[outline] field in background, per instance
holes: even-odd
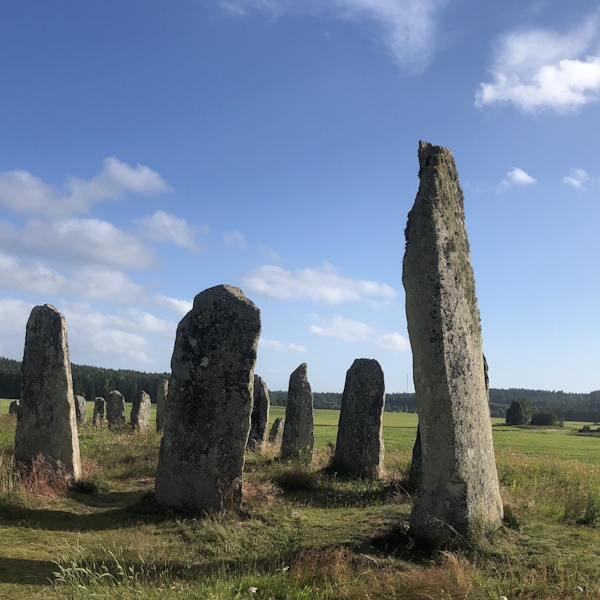
[[[9,401],[0,399],[0,597],[15,598],[397,598],[528,598],[600,598],[600,467],[600,439],[574,435],[581,423],[566,423],[564,429],[544,430],[506,427],[496,418],[493,429],[499,476],[510,525],[466,551],[425,554],[414,551],[398,526],[407,519],[412,501],[403,484],[416,431],[416,414],[384,413],[384,433],[388,477],[384,482],[344,481],[326,469],[337,432],[338,411],[315,410],[316,465],[311,469],[278,463],[272,451],[248,457],[244,485],[243,513],[203,518],[162,509],[154,503],[152,494],[160,437],[153,431],[145,435],[81,427],[80,440],[85,481],[69,492],[41,488],[15,477],[10,461],[16,419],[7,415]],[[272,407],[270,421],[284,414],[284,407]],[[88,402],[89,420],[94,406]]]

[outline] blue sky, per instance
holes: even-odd
[[[22,358],[25,324],[32,306],[50,301],[66,315],[73,363],[153,371],[168,370],[176,326],[197,292],[222,282],[240,286],[263,312],[257,371],[272,389],[286,389],[290,372],[307,361],[313,391],[342,391],[346,371],[357,356],[379,359],[389,392],[413,390],[401,275],[406,218],[418,189],[417,143],[422,139],[453,150],[465,196],[465,208],[492,387],[522,387],[583,392],[599,389],[600,295],[598,225],[600,221],[600,12],[595,1],[511,0],[500,3],[447,0],[105,0],[98,2],[24,0],[4,4],[0,16],[0,355]]]

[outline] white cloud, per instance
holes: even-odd
[[[268,349],[273,350],[277,352],[284,353],[292,351],[300,352],[302,353],[306,351],[305,346],[296,344],[292,342],[285,344],[277,340],[273,340],[259,339],[259,346]]]
[[[388,285],[366,280],[359,280],[344,278],[338,275],[336,270],[330,263],[325,263],[320,267],[311,267],[294,271],[287,271],[280,267],[272,265],[264,265],[243,278],[243,285],[254,292],[267,297],[281,300],[306,299],[334,304],[350,301],[357,301],[367,297],[375,297],[385,299],[393,299],[396,295],[395,289]]]
[[[142,228],[142,234],[149,239],[156,241],[170,241],[183,248],[191,250],[195,248],[195,233],[184,218],[180,218],[160,210],[152,215],[138,220]],[[209,232],[207,226],[200,228],[200,232],[205,234]]]
[[[537,180],[529,175],[521,169],[516,167],[512,167],[507,173],[504,179],[501,181],[500,186],[503,190],[513,185],[524,186],[536,184]]]
[[[172,298],[167,296],[161,295],[157,295],[155,298],[155,303],[160,306],[162,306],[180,314],[182,316],[186,315],[193,307],[193,301]]]
[[[372,25],[376,27],[377,34],[397,64],[404,68],[416,71],[422,70],[430,63],[435,47],[436,35],[436,13],[447,2],[443,0],[240,0],[234,1],[219,2],[221,7],[232,16],[242,16],[252,9],[264,11],[276,18],[286,14],[295,16],[318,15]]]
[[[59,217],[88,212],[93,203],[102,200],[114,200],[122,197],[129,192],[145,195],[168,191],[170,187],[160,175],[146,166],[138,164],[134,167],[120,161],[114,157],[104,159],[102,171],[90,180],[84,180],[71,176],[60,186],[52,185],[24,170],[16,170],[0,173],[0,206],[17,213],[29,213]]]
[[[0,355],[3,356],[20,360],[23,354],[23,348],[25,336],[26,324],[34,304],[27,303],[19,299],[9,298],[0,298]]]
[[[23,292],[49,295],[56,294],[70,287],[70,283],[67,277],[48,267],[39,261],[26,261],[0,252],[0,278],[2,289]]]
[[[241,249],[245,249],[247,244],[246,243],[245,236],[240,231],[235,230],[233,231],[228,231],[223,233],[223,238],[225,242],[228,246],[237,246]]]
[[[370,339],[373,332],[372,328],[362,322],[343,318],[339,315],[335,315],[328,325],[323,326],[314,324],[310,326],[310,332],[316,335],[326,337],[332,337],[346,342],[367,341]]]
[[[578,190],[582,191],[586,190],[588,185],[592,184],[595,180],[583,169],[579,168],[573,168],[568,176],[564,176],[561,182],[574,188]]]
[[[511,33],[500,39],[496,49],[492,71],[493,83],[481,83],[476,95],[476,105],[512,104],[525,113],[532,113],[544,110],[551,110],[558,113],[567,113],[589,103],[597,101],[600,96],[600,46],[598,42],[599,17],[595,14],[580,27],[565,34],[546,30],[533,30]]]
[[[410,349],[409,339],[396,332],[384,334],[378,337],[375,343],[381,348],[396,351],[405,351]]]

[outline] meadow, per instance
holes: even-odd
[[[349,598],[464,599],[600,598],[600,438],[575,435],[581,423],[566,423],[564,429],[528,429],[508,427],[493,419],[495,451],[506,515],[505,527],[462,549],[424,552],[413,545],[406,524],[413,498],[404,483],[418,422],[415,414],[384,413],[387,476],[382,482],[341,479],[328,467],[337,430],[338,411],[315,410],[316,457],[312,468],[278,462],[274,448],[246,457],[243,511],[203,517],[158,506],[153,499],[153,484],[160,438],[153,430],[146,434],[82,426],[79,432],[84,478],[72,488],[52,479],[41,464],[27,476],[16,471],[11,459],[16,418],[7,415],[9,401],[0,399],[0,598],[231,598],[322,599]],[[284,408],[272,407],[270,421],[284,414]],[[88,402],[88,421],[94,407]]]

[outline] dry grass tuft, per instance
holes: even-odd
[[[270,506],[281,500],[282,489],[278,485],[271,481],[261,481],[244,479],[243,484],[243,498],[244,502],[253,503],[258,502],[263,505]]]
[[[64,468],[60,462],[56,463],[49,461],[40,454],[28,465],[19,467],[22,485],[25,492],[30,499],[44,500],[46,501],[66,497],[73,479],[71,474]]]

